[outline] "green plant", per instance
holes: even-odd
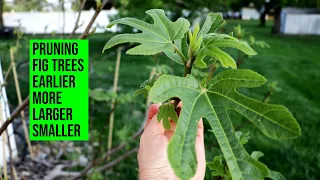
[[[148,93],[151,101],[156,103],[163,102],[167,108],[159,108],[162,119],[172,117],[172,108],[176,108],[177,102],[182,101],[183,105],[174,134],[168,146],[168,159],[176,175],[181,179],[189,179],[196,173],[197,163],[195,149],[195,142],[197,125],[200,118],[206,118],[218,142],[228,168],[225,173],[212,173],[216,175],[226,177],[230,175],[232,179],[262,179],[268,177],[272,179],[285,179],[280,173],[272,170],[258,160],[262,153],[254,152],[250,156],[242,144],[249,140],[248,134],[236,134],[228,115],[228,110],[234,110],[249,120],[259,128],[264,135],[276,139],[291,139],[300,136],[301,132],[300,127],[288,109],[283,106],[266,104],[247,97],[237,92],[237,88],[251,88],[263,85],[267,81],[264,77],[250,70],[236,70],[237,66],[233,58],[222,50],[226,47],[236,48],[249,55],[257,54],[247,43],[236,39],[231,35],[219,34],[215,32],[224,21],[221,15],[217,13],[210,13],[202,26],[196,25],[192,33],[189,29],[190,24],[186,19],[180,18],[174,22],[170,21],[163,10],[155,9],[146,11],[152,18],[155,23],[151,24],[132,18],[123,18],[111,22],[108,27],[118,24],[129,25],[143,32],[134,34],[120,34],[113,37],[106,43],[104,50],[123,43],[138,43],[141,44],[128,50],[126,54],[137,55],[152,55],[163,52],[172,60],[182,65],[185,70],[184,77],[162,74],[156,81],[152,80],[146,81],[142,87],[143,94]],[[212,62],[219,62],[222,67],[233,69],[224,71],[217,75],[209,82],[204,78],[200,83],[190,74],[193,68],[207,68]],[[220,159],[216,159],[214,163],[219,164]],[[222,172],[221,166],[220,168],[218,172]],[[169,104],[173,101],[174,106]],[[167,124],[165,119],[163,124]]]
[[[251,46],[257,46],[261,48],[270,48],[269,44],[264,41],[256,40],[256,38],[249,32],[245,29],[240,26],[242,25],[238,25],[233,28],[235,33],[235,37],[238,39],[240,39],[246,42]],[[244,54],[238,50],[237,53],[237,60],[236,60],[238,68],[248,57],[251,57],[247,54]]]

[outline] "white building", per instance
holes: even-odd
[[[241,11],[241,19],[244,20],[258,20],[260,17],[260,15],[258,11],[254,8],[242,8]]]
[[[320,10],[314,9],[307,9],[289,8],[285,8],[281,10],[280,24],[281,22],[280,32],[284,34],[290,34],[309,35],[320,35]]]
[[[64,20],[62,12],[5,12],[3,15],[4,25],[8,27],[17,27],[20,21],[22,32],[29,34],[49,34],[53,32],[58,33],[71,33],[74,27],[78,14],[78,12],[71,11],[66,11]],[[107,29],[106,27],[110,21],[109,16],[116,14],[118,12],[114,9],[109,10],[105,10],[101,11],[95,22],[92,27],[96,27],[96,33],[102,33],[106,31],[106,30],[115,31],[116,27],[110,28],[112,29]],[[93,9],[88,11],[82,11],[80,19],[78,23],[83,25],[77,29],[76,33],[82,33],[92,17],[95,12]]]

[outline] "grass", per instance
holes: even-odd
[[[225,28],[226,32],[231,32],[234,25],[241,24],[242,28],[249,30],[256,39],[267,42],[271,48],[254,48],[259,54],[246,60],[240,68],[245,69],[251,69],[265,76],[269,82],[277,81],[279,90],[271,98],[270,103],[283,104],[291,111],[301,125],[303,135],[298,139],[279,142],[266,138],[255,130],[251,134],[251,138],[246,147],[249,152],[260,150],[266,155],[260,159],[272,169],[280,171],[289,179],[320,179],[320,157],[319,153],[320,145],[320,99],[320,58],[318,54],[320,45],[320,37],[312,36],[295,36],[275,35],[271,34],[271,22],[264,28],[258,27],[258,21],[245,21],[229,20]],[[123,55],[121,61],[119,83],[119,93],[131,93],[138,88],[141,83],[148,78],[152,67],[158,66],[160,70],[178,75],[182,75],[181,67],[161,55],[152,57]],[[102,48],[111,35],[95,35],[89,39],[90,45],[90,60],[92,64],[92,72],[90,76],[90,88],[99,88],[110,89],[112,85],[115,62],[115,49],[101,54]],[[144,117],[145,100],[141,97],[136,97],[134,102],[118,105],[116,109],[115,133],[116,133],[114,145],[122,141],[136,130]],[[101,139],[99,145],[100,153],[105,151],[108,127],[107,121],[110,110],[109,102],[92,102],[90,108],[92,125],[90,133],[92,137]],[[108,173],[108,179],[121,179],[128,178],[133,179],[137,177],[137,169],[136,157],[133,157],[116,166],[113,170],[114,173]],[[22,62],[28,62],[28,50],[27,41],[23,41],[21,50],[17,59],[21,66],[18,70],[20,76],[24,98],[28,93],[28,77],[28,66],[23,66]],[[215,154],[211,151],[217,152],[212,134],[206,131],[207,161],[212,160]],[[254,98],[261,99],[268,90],[267,85],[258,88],[246,90],[243,92]],[[17,103],[12,77],[9,77],[7,89],[10,102],[14,107]],[[0,57],[2,56],[3,69],[8,68],[8,51],[0,49]],[[30,39],[43,38],[39,36],[26,36]],[[237,115],[233,113],[234,121],[238,120]],[[236,55],[235,50],[230,50],[231,54]],[[132,147],[137,143],[133,143],[126,148]],[[1,41],[5,43],[12,43],[12,41]]]
[[[278,87],[282,90],[275,93],[272,97],[270,103],[281,104],[285,105],[293,114],[301,126],[302,132],[302,136],[292,141],[286,142],[284,148],[280,147],[275,149],[269,148],[270,143],[262,144],[259,138],[255,143],[259,145],[254,147],[264,152],[266,156],[261,160],[264,161],[273,169],[281,171],[288,179],[319,179],[320,175],[318,170],[320,167],[320,159],[318,151],[320,147],[319,119],[320,115],[320,94],[318,93],[320,88],[320,59],[317,53],[320,49],[320,37],[312,36],[295,36],[273,35],[270,33],[271,29],[271,24],[266,28],[257,27],[258,22],[250,21],[241,21],[241,26],[252,32],[256,39],[265,41],[272,47],[268,49],[255,48],[258,54],[245,62],[241,68],[246,68],[251,69],[265,76],[269,82],[274,81],[278,81]],[[228,21],[228,28],[239,23],[238,21]]]

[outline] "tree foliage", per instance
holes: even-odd
[[[165,51],[174,51],[174,47],[172,42],[175,40],[182,39],[190,24],[186,19],[180,18],[175,22],[171,22],[165,15],[164,10],[150,10],[145,13],[150,15],[154,21],[154,24],[150,24],[143,21],[132,18],[124,18],[111,22],[108,26],[109,28],[116,24],[122,24],[129,25],[142,31],[142,33],[134,34],[120,34],[115,36],[111,38],[105,46],[104,50],[119,44],[127,42],[134,42],[142,44],[127,51],[127,54],[136,55],[153,55]]]
[[[168,148],[168,158],[176,174],[182,179],[189,179],[195,174],[197,166],[195,148],[195,140],[198,121],[201,117],[205,117],[208,121],[218,141],[231,173],[232,179],[262,179],[270,176],[270,171],[267,166],[256,160],[249,155],[237,138],[230,120],[227,111],[231,109],[236,111],[256,125],[266,136],[276,139],[283,139],[294,138],[300,135],[300,128],[296,121],[291,114],[285,107],[277,105],[268,105],[244,96],[237,92],[235,88],[244,87],[258,87],[266,82],[264,77],[250,70],[229,70],[219,74],[214,78],[208,88],[201,87],[196,79],[190,75],[186,77],[179,77],[168,75],[161,76],[156,82],[152,88],[149,95],[153,102],[161,102],[174,97],[179,97],[182,101],[184,105],[180,115],[175,133],[170,142]]]
[[[201,12],[205,9],[211,11],[225,12],[230,9],[232,3],[238,1],[234,0],[227,0],[229,1],[221,0],[178,0],[180,1],[172,0],[150,0],[146,1],[142,0],[113,0],[114,7],[119,11],[119,13],[116,18],[127,17],[129,16],[145,20],[149,19],[146,17],[144,12],[150,9],[161,8],[166,10],[170,12],[170,16],[174,21],[180,17],[195,18],[198,13],[196,12]],[[187,12],[189,13],[184,13],[183,11]]]
[[[230,35],[216,33],[217,28],[222,24],[223,20],[220,14],[210,13],[202,27],[196,25],[193,31],[189,30],[190,23],[183,17],[174,22],[170,21],[163,10],[153,9],[146,12],[153,18],[153,24],[131,18],[124,18],[111,22],[108,28],[118,23],[134,27],[142,32],[135,34],[122,34],[114,36],[106,44],[104,50],[123,43],[138,43],[141,44],[128,50],[127,54],[138,55],[151,55],[163,52],[171,59],[185,67],[185,78],[171,75],[161,75],[147,91],[152,102],[159,103],[178,98],[183,104],[174,134],[168,145],[168,159],[176,175],[181,179],[189,179],[194,176],[197,168],[197,162],[195,148],[195,143],[198,121],[202,118],[207,119],[220,147],[232,179],[261,179],[265,178],[278,179],[284,178],[280,173],[269,169],[265,164],[257,160],[263,154],[259,153],[249,154],[243,146],[249,139],[248,134],[242,134],[236,133],[228,114],[232,110],[237,112],[250,121],[266,136],[275,139],[291,139],[300,136],[301,132],[300,127],[288,109],[283,106],[266,104],[250,98],[238,93],[237,88],[248,88],[259,87],[267,81],[263,76],[250,70],[236,70],[236,65],[231,56],[222,51],[225,47],[235,48],[249,55],[257,54],[246,42],[240,41]],[[225,68],[233,68],[216,75],[209,83],[204,79],[200,84],[190,73],[193,68],[207,68],[207,61],[217,61]],[[158,118],[166,120],[163,124],[166,129],[170,128],[167,120],[171,118],[176,121],[173,105],[164,105],[160,110]],[[215,167],[215,175],[222,174],[222,168]]]
[[[273,4],[277,5],[277,4],[281,6],[282,7],[290,6],[293,7],[298,7],[309,8],[313,8],[320,7],[320,1],[318,0],[294,0],[296,1],[288,0],[271,0],[270,2]]]
[[[41,0],[14,0],[14,2],[13,6],[11,6],[12,9],[16,11],[44,11],[46,7],[52,6],[49,2]]]

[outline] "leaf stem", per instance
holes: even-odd
[[[195,59],[195,57],[190,57],[192,58],[188,61],[187,62],[185,65],[184,77],[188,75],[186,74],[191,74],[192,69]]]
[[[183,61],[185,65],[187,64],[187,60],[183,54],[176,45],[172,43],[173,46],[175,50]]]
[[[211,64],[209,70],[208,77],[207,75],[207,80],[209,83],[212,79],[214,74],[217,69],[216,63],[215,62]]]
[[[184,75],[185,78],[188,74],[191,74],[191,70],[193,69],[189,68],[186,64],[185,66]]]

